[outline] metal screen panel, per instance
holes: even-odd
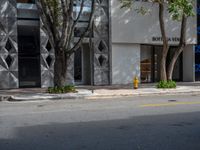
[[[49,37],[45,28],[42,22],[42,20],[40,20],[40,50],[41,58],[40,56],[41,70],[41,87],[52,87],[54,84],[54,68],[55,58],[54,49],[52,45],[49,40]]]
[[[17,12],[16,1],[14,0],[0,0],[0,89],[4,89],[17,88],[19,87],[18,74],[18,54],[17,35]]]

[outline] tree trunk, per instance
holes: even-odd
[[[160,66],[160,80],[162,81],[166,81],[167,80],[166,71],[166,58],[163,54],[162,56]]]
[[[171,60],[167,70],[167,78],[168,80],[172,80],[174,67],[179,56],[182,51],[183,51],[184,47],[180,47],[179,50],[177,50],[174,54],[172,59]]]
[[[159,4],[159,20],[161,33],[163,42],[163,49],[161,58],[160,73],[160,80],[164,80],[165,81],[167,80],[166,69],[166,61],[169,47],[168,45],[168,41],[165,30],[164,14],[164,1],[162,0]]]
[[[179,45],[174,54],[167,69],[167,78],[168,80],[172,80],[174,67],[179,56],[183,51],[185,47],[186,43],[186,28],[187,18],[184,14],[182,17],[181,29],[180,38],[180,40]]]
[[[66,85],[67,71],[67,62],[68,58],[67,60],[66,55],[64,51],[57,51],[59,50],[55,51],[55,57],[54,72],[54,86],[61,87]]]

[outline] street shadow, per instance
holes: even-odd
[[[112,120],[106,121],[79,122],[73,123],[51,123],[44,125],[39,125],[22,127],[18,127],[14,129],[12,138],[4,138],[1,134],[0,143],[0,150],[200,150],[200,112],[194,112],[192,113],[188,113],[174,114],[151,116],[133,117],[125,119]]]

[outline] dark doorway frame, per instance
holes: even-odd
[[[36,33],[32,33],[30,30],[29,33],[31,35],[24,35],[20,33],[19,26],[18,28],[18,57],[19,75],[19,88],[26,88],[41,87],[41,77],[40,52],[40,32],[39,27],[33,27],[36,28]]]

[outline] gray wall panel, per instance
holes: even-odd
[[[40,50],[41,56],[40,54],[41,71],[41,87],[50,87],[54,86],[53,82],[54,78],[54,68],[55,58],[54,49],[52,45],[49,40],[49,38],[47,32],[44,27],[44,26],[41,19],[40,22]]]
[[[96,0],[96,11],[95,15],[93,31],[94,35],[93,42],[93,66],[94,67],[93,70],[93,84],[96,85],[106,85],[110,84],[110,74],[109,61],[110,63],[109,57],[110,59],[109,54],[110,54],[109,47],[109,1],[107,0]]]
[[[40,60],[41,64],[41,87],[50,87],[54,86],[54,71],[55,55],[55,51],[52,45],[49,40],[48,34],[43,25],[42,20],[39,21],[41,22],[40,29],[40,50],[41,56]],[[74,69],[73,65],[74,60],[74,56],[73,54],[70,58],[70,59],[68,62],[67,75],[67,79],[66,84],[74,84]],[[48,63],[49,62],[51,63]]]
[[[17,88],[19,87],[18,74],[18,54],[17,35],[17,16],[16,1],[14,0],[1,0],[0,3],[0,89],[4,89]]]

